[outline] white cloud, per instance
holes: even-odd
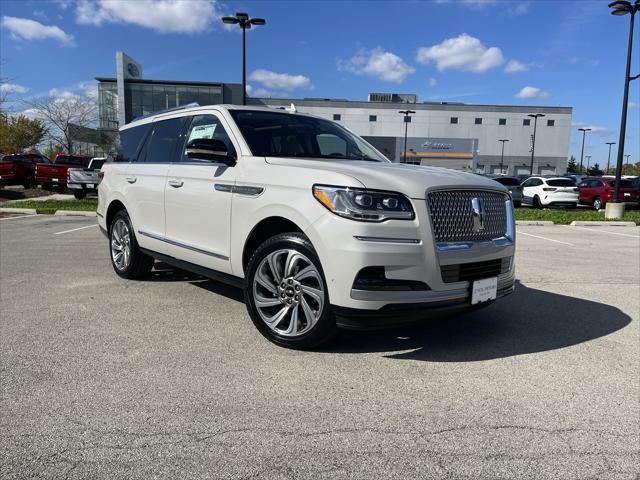
[[[58,27],[54,25],[45,25],[39,22],[30,19],[7,16],[3,16],[0,25],[5,28],[10,32],[10,36],[15,39],[28,40],[32,40],[53,39],[58,41],[63,45],[74,45],[74,39],[73,35],[68,34]]]
[[[264,88],[271,89],[290,91],[297,89],[312,89],[313,87],[311,81],[308,77],[301,75],[291,75],[284,73],[278,73],[263,69],[258,69],[251,73],[248,78],[252,81],[261,84]]]
[[[435,87],[437,84],[437,80],[435,78],[431,77],[428,79],[428,83],[429,87]]]
[[[524,72],[529,70],[529,66],[520,62],[517,60],[510,60],[506,65],[504,71],[507,73],[513,73]]]
[[[484,9],[488,7],[499,6],[509,14],[519,16],[528,13],[531,3],[531,1],[521,0],[517,3],[513,2],[493,0],[435,0],[435,4],[448,4],[459,5],[463,7],[478,10]]]
[[[79,0],[76,6],[76,19],[78,23],[99,26],[105,23],[115,23],[132,24],[151,29],[163,33],[198,33],[206,30],[221,16],[217,9],[217,4],[215,0],[138,0],[134,1],[126,0]]]
[[[49,90],[48,95],[56,99],[74,99],[79,98],[79,95],[69,90],[53,88]]]
[[[526,99],[544,99],[549,97],[549,93],[539,88],[530,86],[525,86],[515,95],[517,98]]]
[[[628,107],[634,109],[640,108],[638,102],[633,101],[629,101],[628,103]]]
[[[2,83],[4,84],[0,84],[0,92],[5,93],[13,93],[22,94],[27,93],[30,89],[26,87],[20,85],[8,83]]]
[[[455,3],[474,8],[482,8],[495,5],[497,4],[497,0],[436,0],[436,4],[448,4]]]
[[[467,71],[477,73],[483,73],[491,69],[498,67],[504,63],[504,58],[501,49],[497,47],[487,47],[478,39],[465,34],[456,37],[447,39],[439,44],[428,47],[419,48],[417,54],[416,59],[419,63],[426,64],[434,62],[440,71],[450,69]]]
[[[586,128],[591,130],[588,134],[595,134],[603,138],[609,137],[617,133],[616,132],[608,128],[583,122],[575,122],[571,124],[574,129],[581,128]],[[581,132],[579,132],[581,136]]]
[[[338,70],[343,71],[347,71],[359,75],[366,75],[375,77],[384,81],[400,83],[409,75],[415,72],[415,69],[406,63],[398,56],[379,47],[371,50],[361,50],[355,55],[347,61],[338,60]]]

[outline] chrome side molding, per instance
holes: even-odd
[[[137,230],[139,234],[150,238],[183,248],[199,253],[217,258],[228,261],[229,257],[221,254],[180,242],[168,238],[160,235],[140,230]]]
[[[354,236],[354,238],[360,241],[369,242],[381,243],[410,244],[416,244],[418,245],[422,243],[420,239],[391,238],[383,237],[358,236],[357,236]]]
[[[214,186],[215,190],[217,191],[229,193],[236,193],[241,195],[257,197],[265,191],[264,187],[259,187],[242,185],[220,184],[216,183]]]

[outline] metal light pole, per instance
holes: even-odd
[[[500,174],[503,174],[503,164],[504,154],[505,142],[507,142],[510,140],[506,139],[499,139],[498,141],[502,143],[501,155],[500,168]]]
[[[628,101],[629,85],[630,81],[637,79],[640,75],[631,77],[630,73],[631,63],[635,14],[640,8],[640,0],[636,0],[633,5],[629,1],[623,0],[618,0],[609,4],[612,15],[622,16],[630,13],[630,24],[626,67],[625,76],[622,111],[618,147],[614,196],[610,203],[620,203],[620,185],[623,163],[623,158],[625,143],[626,125]],[[611,209],[611,216],[622,216],[624,212],[624,203],[619,211],[615,213]]]
[[[580,172],[578,173],[583,173],[583,168],[584,148],[585,142],[586,132],[591,131],[591,128],[579,128],[578,130],[583,132],[582,146],[581,155],[580,168]]]
[[[606,142],[606,143],[609,147],[608,157],[606,173],[607,171],[607,174],[610,167],[610,165],[611,149],[612,145],[616,144],[616,142]]]
[[[237,12],[234,17],[222,17],[222,22],[226,24],[238,24],[242,30],[242,73],[243,105],[246,105],[246,30],[251,28],[252,26],[265,25],[266,21],[261,18],[249,18],[248,13]]]
[[[403,162],[407,164],[407,124],[410,122],[411,114],[415,114],[417,112],[410,110],[406,110],[397,112],[404,115],[404,137]]]
[[[587,160],[587,174],[588,172],[588,171],[590,167],[590,159],[593,157],[590,155],[588,155],[586,156]]]
[[[529,114],[528,116],[532,118],[534,118],[534,129],[532,143],[531,161],[530,166],[530,175],[533,176],[533,167],[534,163],[535,145],[536,137],[537,123],[537,119],[540,117],[545,117],[545,115],[540,113],[536,114]]]

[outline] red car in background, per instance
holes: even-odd
[[[67,172],[69,168],[86,168],[89,164],[91,157],[86,156],[63,154],[58,154],[53,163],[42,163],[36,165],[35,174],[35,180],[36,184],[41,185],[43,189],[61,188],[65,188],[67,184],[68,173]]]
[[[613,199],[616,182],[614,178],[590,177],[584,179],[578,186],[579,192],[579,203],[591,205],[597,210],[604,208],[607,202]],[[640,200],[640,193],[631,180],[621,180],[619,192],[620,192],[620,200],[625,203],[638,203]]]
[[[21,185],[25,188],[29,188],[33,186],[35,182],[35,166],[38,164],[51,164],[51,160],[39,153],[22,153],[20,154],[13,154],[5,155],[0,158],[0,185]]]

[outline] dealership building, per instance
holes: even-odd
[[[367,140],[392,161],[437,166],[480,173],[499,173],[504,139],[503,174],[529,174],[534,123],[529,114],[542,114],[537,123],[533,171],[538,174],[563,174],[566,169],[572,120],[572,107],[497,105],[479,105],[444,102],[419,102],[415,94],[369,93],[367,101],[321,98],[248,98],[248,104],[287,109],[310,114],[338,122]],[[202,105],[228,103],[239,104],[242,100],[242,86],[234,83],[169,81],[143,79],[141,64],[119,51],[116,55],[116,78],[97,77],[98,88],[100,131],[111,132],[141,115],[194,102]],[[411,110],[416,112],[407,117],[399,110]]]

